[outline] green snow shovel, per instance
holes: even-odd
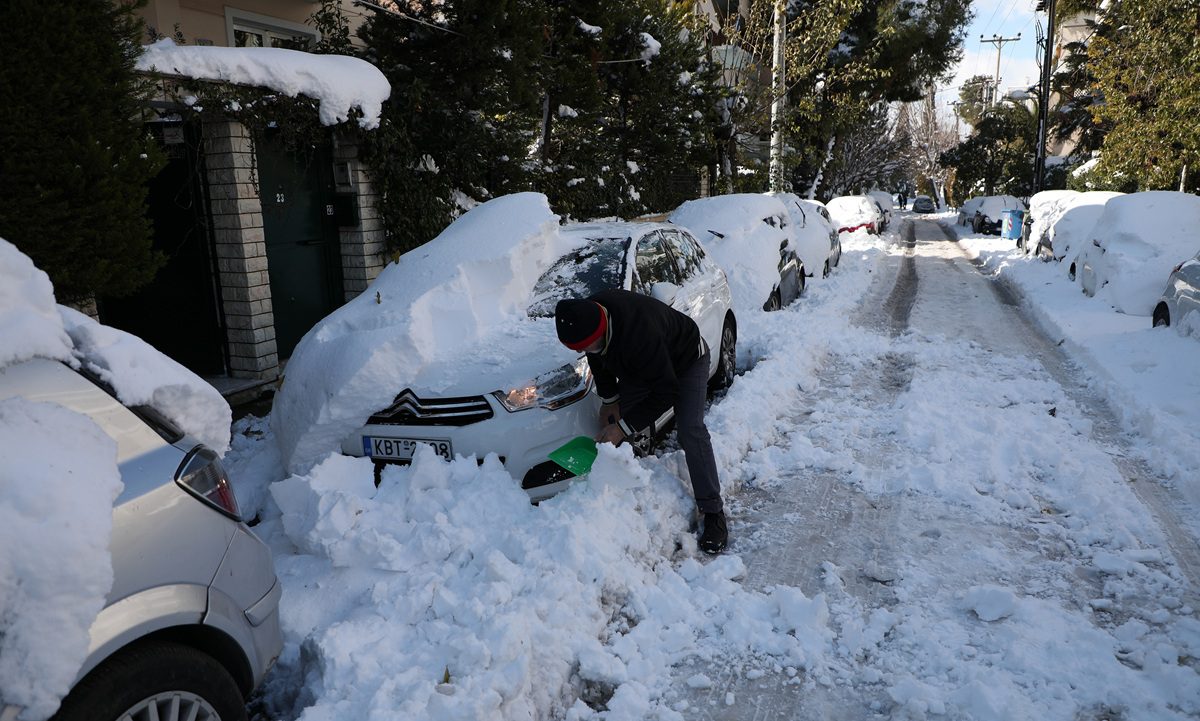
[[[582,476],[588,473],[597,456],[596,443],[592,438],[585,436],[577,436],[548,455],[549,459],[576,476]]]

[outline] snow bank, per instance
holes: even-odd
[[[686,559],[677,567],[663,561],[677,543],[697,552],[684,518],[690,499],[675,476],[635,459],[627,448],[603,447],[588,481],[535,508],[493,455],[481,465],[471,458],[448,463],[422,448],[411,467],[387,467],[376,490],[370,459],[330,456],[303,476],[294,476],[271,486],[286,534],[303,554],[280,559],[279,567],[285,589],[281,618],[290,643],[305,647],[299,670],[312,684],[313,697],[297,699],[301,720],[354,717],[456,720],[581,717],[592,712],[581,700],[566,708],[573,683],[610,695],[606,719],[640,721],[670,686],[669,666],[715,645],[730,654],[766,654],[782,665],[804,668],[828,653],[831,636],[824,599],[784,586],[751,593],[736,582],[746,571],[739,558],[728,555],[705,564]]]
[[[362,111],[359,125],[370,130],[379,126],[382,104],[391,94],[390,83],[376,67],[361,59],[341,55],[317,54],[280,48],[238,48],[207,46],[178,46],[169,38],[145,47],[136,64],[137,70],[208,80],[263,87],[293,97],[304,95],[319,101],[319,115],[322,125],[333,125],[348,120],[352,108],[357,107]]]
[[[117,466],[117,444],[88,418],[57,405],[10,398],[0,402],[0,555],[0,701],[26,707],[22,719],[44,719],[53,713],[69,689],[86,656],[89,644],[89,630],[112,586],[113,576],[108,548],[112,522],[112,503],[123,488]]]
[[[1150,316],[1166,284],[1172,268],[1200,252],[1200,196],[1172,191],[1138,192],[1114,198],[1106,204],[1096,226],[1096,237],[1103,252],[1096,260],[1097,279],[1101,287],[1098,295],[1110,302],[1118,311],[1132,315]]]
[[[37,357],[67,360],[71,359],[71,344],[56,310],[53,286],[46,273],[35,267],[31,259],[6,240],[0,237],[0,367]]]
[[[780,199],[760,194],[730,194],[687,201],[670,214],[668,221],[688,228],[725,272],[729,282],[735,313],[740,317],[760,312],[780,280],[779,266],[781,246],[792,244],[789,235],[777,225],[789,215]],[[767,224],[766,219],[774,219],[776,226]]]
[[[368,289],[321,321],[304,336],[288,363],[285,380],[275,399],[271,422],[287,467],[296,473],[308,469],[407,387],[443,392],[464,375],[464,363],[488,365],[488,369],[506,361],[497,351],[514,342],[514,336],[547,335],[544,355],[563,350],[541,326],[525,317],[531,291],[541,273],[572,246],[559,231],[545,195],[528,192],[497,198],[468,211],[431,241],[386,267]]]
[[[70,308],[59,306],[62,323],[74,344],[76,358],[113,388],[122,404],[129,406],[146,405],[153,407],[181,429],[221,455],[229,448],[232,413],[228,403],[215,388],[138,337],[121,330],[103,325]]]

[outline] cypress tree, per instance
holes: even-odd
[[[133,69],[144,30],[132,4],[100,0],[43,3],[39,0],[10,0],[0,30],[0,46],[5,48],[4,62],[0,64],[0,194],[0,235],[16,245],[53,279],[59,301],[81,300],[91,295],[125,296],[151,280],[164,259],[152,249],[151,225],[146,215],[147,182],[161,169],[161,155],[139,122],[148,89]]]

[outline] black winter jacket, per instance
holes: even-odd
[[[700,358],[706,350],[697,325],[690,317],[651,297],[624,290],[615,289],[600,292],[589,298],[605,308],[609,319],[608,342],[603,352],[586,354],[598,392],[604,402],[617,402],[621,393],[636,389],[647,393],[643,401],[630,408],[622,407],[622,426],[627,434],[635,435],[651,429],[657,419],[669,408],[674,407],[679,395],[678,376]]]

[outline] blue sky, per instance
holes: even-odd
[[[994,75],[996,66],[996,44],[980,42],[980,35],[990,38],[994,35],[1013,38],[1020,32],[1021,40],[1004,44],[1000,61],[1001,91],[1016,87],[1026,87],[1038,82],[1036,30],[1037,21],[1045,22],[1045,13],[1034,13],[1035,0],[977,0],[972,3],[975,16],[968,30],[963,57],[951,82],[938,90],[938,105],[946,108],[950,101],[958,100],[958,88],[965,79],[977,74]]]

